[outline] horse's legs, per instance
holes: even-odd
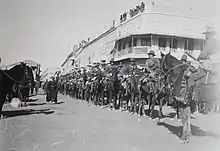
[[[178,100],[176,104],[177,110],[176,109],[177,113],[177,119],[179,119],[180,118],[179,113],[179,104]]]
[[[148,109],[149,115],[151,110],[150,111],[152,103],[152,95],[150,93],[147,97],[148,101],[148,107],[149,105]]]
[[[104,106],[104,90],[102,90],[101,93],[100,97],[101,101],[101,106]]]
[[[140,116],[145,114],[144,111],[144,98],[142,97],[142,93],[143,93],[141,90],[139,97],[139,114]]]
[[[130,105],[129,112],[132,112],[133,108],[133,94],[131,94],[130,97]]]
[[[4,118],[3,117],[2,111],[3,105],[5,103],[1,102],[0,107],[0,119]]]
[[[27,98],[28,97],[24,96],[24,106],[28,105],[27,104]]]
[[[137,107],[139,100],[138,96],[135,94],[134,101],[134,113],[138,113],[137,108]]]
[[[110,90],[109,93],[109,107],[111,110],[112,100],[112,90]]]
[[[136,96],[135,96],[134,92],[132,92],[131,97],[131,103],[130,112],[135,113],[136,109],[136,99],[135,101]]]
[[[165,98],[164,97],[160,97],[162,98],[159,98],[159,118],[162,119],[163,117],[163,111],[162,113],[163,103]]]
[[[158,99],[157,94],[155,94],[152,98],[152,99],[151,103],[152,101],[150,111],[150,116],[152,119],[153,114],[156,101],[157,97]]]

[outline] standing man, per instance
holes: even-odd
[[[188,67],[185,71],[183,76],[181,84],[180,95],[179,97],[175,96],[176,101],[177,101],[179,106],[180,116],[182,124],[182,135],[181,140],[185,142],[183,143],[188,143],[191,135],[191,130],[190,121],[191,115],[190,104],[190,100],[193,99],[189,97],[191,96],[190,93],[192,92],[191,88],[192,88],[189,84],[189,79],[191,74],[197,71],[196,70],[194,67],[190,66],[188,66]]]

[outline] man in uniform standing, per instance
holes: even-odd
[[[193,98],[190,98],[190,93],[192,93],[191,87],[188,82],[191,74],[197,71],[196,70],[193,66],[188,66],[183,75],[182,82],[181,81],[180,96],[178,97],[176,96],[174,97],[178,103],[179,106],[180,116],[182,123],[182,135],[181,140],[185,141],[184,142],[184,143],[188,143],[191,135],[191,130],[190,121],[191,115],[190,104],[190,100]]]

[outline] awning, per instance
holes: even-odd
[[[7,69],[8,70],[12,68],[17,65],[20,65],[21,62],[25,63],[26,65],[32,67],[33,69],[33,67],[37,68],[38,65],[40,65],[35,62],[31,60],[26,60],[24,61],[18,62],[5,66]]]
[[[22,62],[26,64],[29,66],[33,67],[37,67],[39,64],[31,60],[26,60]]]

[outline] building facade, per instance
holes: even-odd
[[[145,6],[142,2],[141,5],[121,15],[119,24],[115,26],[115,21],[111,28],[99,36],[78,49],[75,56],[75,61],[78,67],[84,67],[91,63],[98,62],[101,60],[105,60],[109,61],[112,57],[117,61],[127,64],[129,58],[136,58],[139,64],[143,64],[146,60],[148,56],[147,53],[151,50],[155,51],[157,59],[161,57],[161,52],[165,54],[170,52],[172,55],[178,59],[180,59],[184,52],[188,52],[190,54],[195,58],[197,58],[202,50],[203,44],[205,38],[203,34],[202,34],[209,23],[209,20],[206,18],[200,18],[187,15],[173,14],[172,13],[160,12],[154,4],[152,4],[152,9],[146,10]],[[188,57],[188,61],[192,61],[192,58]]]
[[[41,76],[40,80],[43,81],[50,80],[51,77],[55,76],[56,73],[61,71],[61,69],[59,68],[46,68],[48,69],[44,70]]]
[[[107,60],[109,56],[110,51],[112,50],[115,44],[115,41],[114,41],[117,37],[116,33],[116,29],[115,27],[111,27],[111,28],[102,34],[85,45],[79,49],[78,50],[76,53],[76,63],[78,66],[79,67],[84,67],[89,64],[91,63],[98,62],[101,60]]]
[[[79,48],[75,45],[74,44],[72,52],[70,53],[62,64],[61,67],[61,75],[64,75],[72,71],[70,70],[74,70],[72,69],[77,66],[75,62],[75,58],[76,52]]]

